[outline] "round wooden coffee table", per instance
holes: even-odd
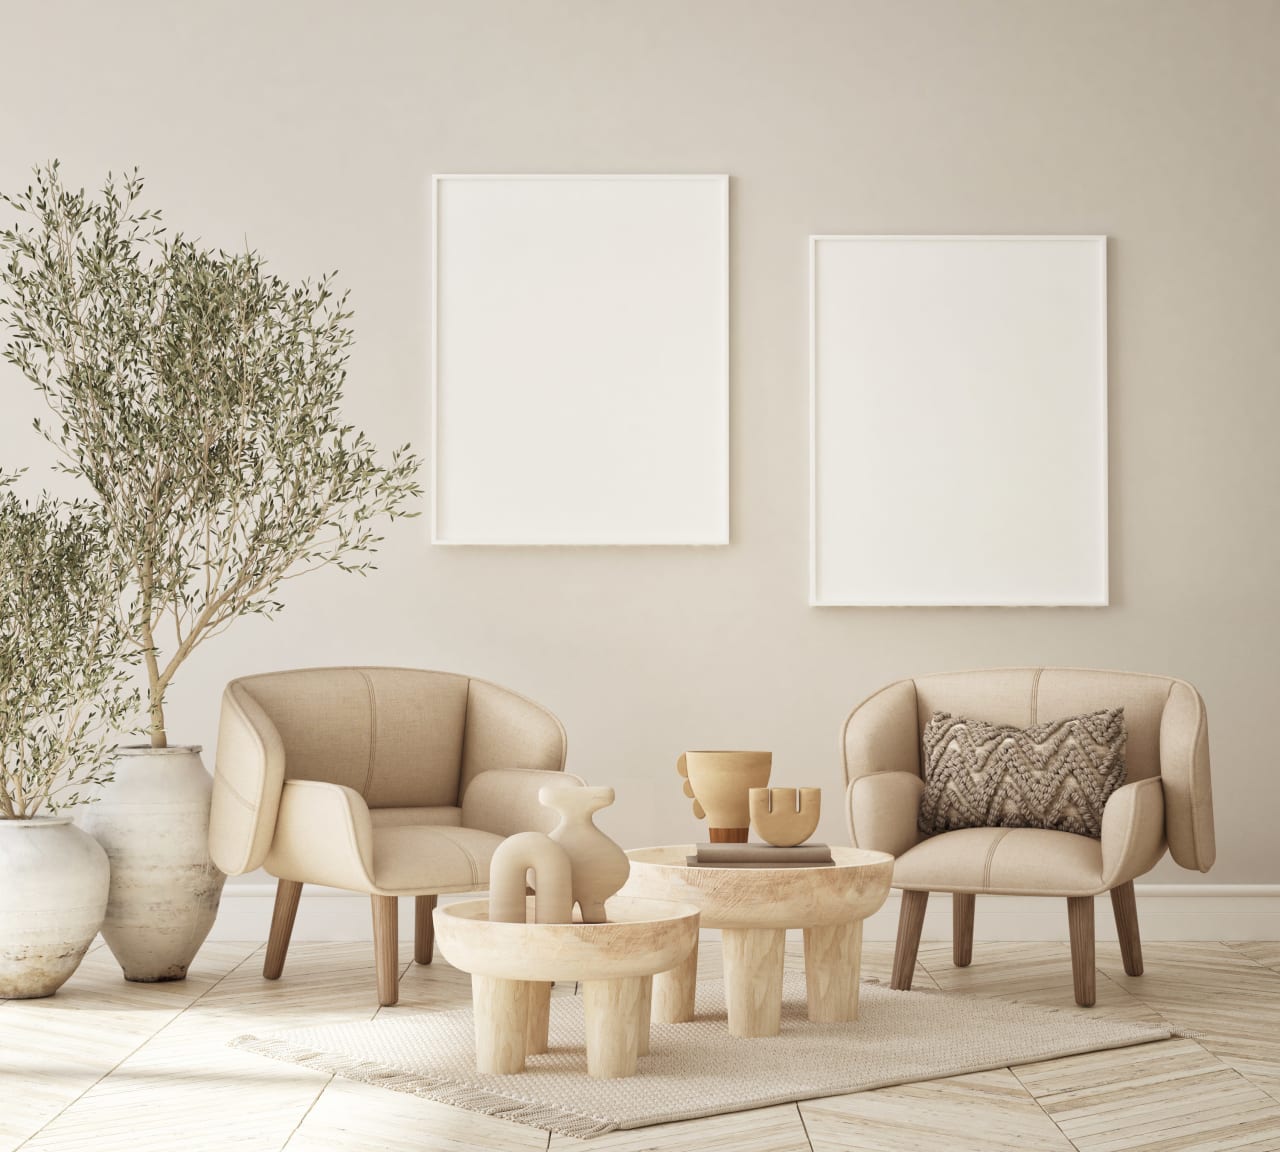
[[[547,1052],[550,981],[571,980],[582,982],[588,1070],[592,1077],[613,1078],[634,1075],[638,1056],[648,1053],[652,975],[678,965],[691,949],[696,952],[699,909],[686,903],[615,896],[605,903],[607,922],[554,924],[489,922],[487,899],[472,900],[439,906],[434,911],[435,939],[443,956],[455,967],[471,974],[478,1072],[504,1074],[524,1071],[526,1055]]]
[[[809,1020],[819,1022],[853,1021],[857,1015],[863,920],[881,907],[888,896],[894,859],[887,853],[833,846],[834,865],[786,868],[722,868],[689,866],[686,859],[696,851],[691,844],[632,849],[630,876],[620,896],[680,901],[699,908],[703,927],[722,929],[724,974],[730,1033],[743,1037],[772,1036],[780,1029],[785,930],[803,928]],[[652,1018],[662,1022],[684,1022],[693,1019],[696,986],[697,944],[679,966],[655,976],[652,993]]]

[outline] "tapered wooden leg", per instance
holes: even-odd
[[[731,1035],[742,1037],[775,1036],[780,1030],[785,938],[785,930],[780,928],[726,928],[722,930],[725,993],[728,1012],[728,1028]]]
[[[525,986],[528,1003],[525,1054],[530,1055],[547,1053],[549,1045],[549,1019],[552,982],[530,982]]]
[[[975,902],[976,898],[974,894],[952,893],[953,940],[953,964],[958,967],[968,967],[972,960]]]
[[[1095,947],[1093,897],[1069,897],[1067,901],[1073,975],[1076,1002],[1081,1006],[1093,1006],[1096,996]]]
[[[858,921],[853,923],[807,928],[803,932],[808,1007],[808,1020],[816,1022],[850,1022],[857,1018],[863,924]]]
[[[589,1076],[603,1079],[629,1077],[636,1072],[640,1038],[639,1017],[643,999],[641,977],[626,977],[583,982],[582,989]]]
[[[398,1001],[398,904],[396,896],[371,895],[378,997],[381,1006],[392,1006]]]
[[[524,1072],[531,983],[472,974],[472,982],[477,1072],[503,1075]]]
[[[639,1036],[638,1055],[643,1056],[650,1054],[650,1030],[652,1011],[653,985],[653,976],[646,976],[641,978],[641,1001],[639,1013]]]
[[[1133,881],[1113,887],[1110,894],[1125,973],[1130,976],[1141,976],[1144,968]]]
[[[433,913],[437,903],[437,895],[417,895],[415,899],[415,963],[428,966],[432,963],[434,943],[434,930]]]
[[[278,881],[263,972],[264,978],[274,981],[281,976],[303,886],[301,882],[280,879]]]
[[[891,983],[891,987],[896,990],[910,990],[912,983],[928,898],[928,891],[903,890],[901,894],[901,905]]]
[[[684,1023],[694,1019],[695,1010],[698,957],[698,943],[695,939],[692,950],[681,964],[669,971],[655,974],[652,991],[652,1020],[662,1023]]]

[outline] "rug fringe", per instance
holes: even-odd
[[[616,1130],[619,1126],[614,1122],[545,1105],[518,1101],[445,1079],[410,1074],[373,1061],[299,1047],[282,1040],[243,1034],[230,1041],[230,1046],[284,1062],[293,1063],[355,1081],[432,1100],[440,1103],[581,1139],[586,1139]]]

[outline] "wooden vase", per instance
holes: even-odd
[[[747,842],[750,824],[749,795],[751,788],[766,787],[771,771],[772,753],[765,751],[688,751],[679,758],[676,770],[686,779],[685,794],[693,798],[695,815],[708,820],[710,842]]]

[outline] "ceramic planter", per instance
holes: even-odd
[[[214,923],[225,876],[211,861],[207,846],[212,781],[201,760],[199,746],[161,748],[127,747],[119,750],[114,780],[103,788],[101,799],[77,816],[77,823],[104,847],[112,865],[110,893],[102,934],[129,981],[150,982],[185,979],[188,967]]]
[[[18,820],[0,819],[0,981],[0,998],[24,999],[51,996],[75,971],[103,921],[108,895],[109,869],[107,856],[97,842],[72,824],[70,816]]]

